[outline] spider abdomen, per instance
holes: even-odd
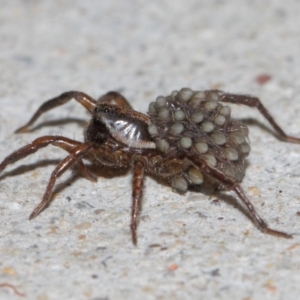
[[[151,124],[148,128],[149,132],[156,144],[157,149],[161,151],[163,156],[168,157],[191,155],[195,155],[212,167],[217,169],[227,175],[240,182],[244,176],[245,170],[245,157],[249,154],[250,148],[248,141],[248,127],[237,120],[232,119],[230,115],[231,111],[229,107],[222,105],[219,92],[215,91],[193,91],[187,88],[183,88],[179,92],[175,91],[166,97],[160,96],[153,102],[149,104],[149,113]],[[182,175],[187,178],[188,182],[197,184],[201,182],[201,176],[195,168],[190,168]],[[187,188],[187,183],[183,184],[185,179],[178,176],[177,181],[178,188],[183,190]]]

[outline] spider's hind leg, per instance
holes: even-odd
[[[287,233],[275,230],[270,228],[264,220],[260,217],[255,208],[251,202],[247,197],[244,192],[241,186],[233,179],[217,169],[210,166],[206,163],[202,161],[199,157],[191,156],[190,158],[195,164],[195,165],[199,167],[199,170],[205,174],[212,177],[223,185],[229,190],[234,191],[239,198],[245,206],[251,218],[257,225],[262,232],[272,235],[285,238],[292,238],[292,235]]]
[[[242,188],[239,184],[235,184],[231,189],[235,192],[245,205],[251,217],[255,222],[258,226],[261,231],[268,234],[289,239],[292,238],[292,235],[287,233],[269,228],[265,221],[260,217],[254,207],[250,201],[246,196]]]
[[[279,139],[286,142],[296,143],[300,144],[300,138],[297,138],[286,134],[273,118],[273,117],[262,103],[259,98],[251,96],[245,95],[241,95],[228,93],[215,90],[217,91],[212,91],[218,93],[221,102],[229,103],[238,104],[244,105],[250,107],[257,108],[260,112],[268,121],[274,129],[276,132]]]

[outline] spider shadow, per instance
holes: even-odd
[[[201,193],[209,197],[215,195],[222,201],[228,204],[234,208],[240,211],[253,223],[254,223],[259,230],[259,228],[252,219],[248,211],[244,205],[238,200],[237,196],[231,195],[226,194],[226,190],[219,191],[210,183],[199,186],[190,186],[189,191],[197,193]],[[126,168],[116,169],[112,167],[107,167],[102,165],[98,165],[94,163],[87,164],[85,163],[86,168],[98,178],[104,178],[109,179],[126,175],[129,172],[130,168]],[[18,176],[31,171],[51,165],[55,166],[59,164],[61,160],[57,159],[48,160],[41,160],[35,163],[27,165],[22,165],[16,168],[11,171],[6,172],[0,176],[0,181],[8,177],[14,176]],[[82,177],[76,165],[72,168],[69,168],[72,172],[71,176],[56,184],[53,190],[50,202],[44,208],[41,212],[48,208],[55,199],[57,194],[61,193],[63,191],[78,180],[87,180]],[[150,175],[150,177],[156,181],[160,185],[170,186],[169,181],[159,178]]]
[[[226,191],[222,191],[224,192],[218,192],[217,195],[218,199],[222,200],[223,201],[227,204],[235,209],[239,210],[242,214],[248,218],[255,226],[257,228],[260,230],[259,226],[255,223],[246,207],[240,202],[242,200],[238,200],[238,197],[233,195],[226,194]],[[249,200],[251,201],[250,198]]]
[[[102,165],[98,166],[93,164],[85,164],[85,166],[89,172],[90,172],[95,175],[96,175],[97,179],[100,178],[104,178],[109,179],[126,175],[128,171],[128,169],[115,169],[111,167],[107,167]],[[88,180],[82,176],[79,171],[77,166],[76,165],[71,168],[72,174],[71,176],[63,181],[56,184],[52,192],[51,200],[49,202],[43,209],[40,213],[41,213],[51,205],[51,204],[55,199],[55,195],[60,193],[78,180]]]
[[[188,189],[188,191],[195,193],[200,193],[205,195],[209,197],[215,196],[220,200],[231,206],[236,209],[237,209],[243,213],[251,222],[255,224],[255,226],[259,228],[253,221],[246,207],[238,200],[238,196],[232,195],[230,195],[226,193],[226,189],[219,190],[217,186],[209,180],[207,180],[209,181],[200,185],[190,185]],[[162,179],[153,175],[147,175],[150,177],[160,185],[164,185],[165,186],[170,187],[170,184],[167,179]],[[184,197],[186,194],[186,192],[181,192],[176,190],[172,191]]]
[[[233,196],[227,193],[231,191],[225,189],[219,190],[214,186],[210,184],[206,184],[208,185],[200,186],[201,187],[195,186],[191,186],[190,190],[189,191],[197,193],[201,193],[209,197],[210,198],[213,196],[230,206],[238,210],[244,215],[260,230],[260,227],[255,223],[245,205],[243,205],[242,200],[239,199],[237,195],[233,194]],[[251,201],[250,197],[248,201]]]
[[[27,172],[33,171],[34,170],[38,168],[42,168],[47,166],[50,165],[55,165],[59,164],[60,160],[56,159],[44,159],[46,160],[41,160],[35,163],[30,164],[22,165],[13,169],[14,170],[3,172],[5,173],[0,176],[0,181],[4,180],[5,178],[10,177],[22,175]]]
[[[277,139],[279,140],[283,140],[280,137],[272,127],[271,128],[258,120],[253,118],[244,118],[239,120],[244,124],[248,126],[255,126],[259,128],[263,131],[264,131],[273,136]]]
[[[51,165],[57,166],[62,160],[56,159],[47,159],[45,160],[41,160],[35,163],[20,166],[10,171],[6,172],[0,176],[0,181],[1,181],[8,177],[19,176],[31,171]],[[81,175],[76,164],[70,168],[71,174],[68,178],[65,179],[60,182],[56,183],[53,189],[51,199],[47,205],[43,209],[40,213],[42,213],[46,208],[50,206],[55,199],[57,194],[61,193],[63,191],[78,180],[88,180],[81,176]],[[116,177],[123,176],[127,174],[129,169],[124,168],[122,169],[115,169],[111,167],[107,167],[102,165],[97,165],[90,163],[92,164],[85,164],[86,168],[92,173],[98,177],[96,178],[105,178],[110,179]],[[46,190],[46,185],[43,189]],[[49,177],[50,180],[50,174]]]
[[[65,119],[52,120],[43,122],[39,124],[34,127],[30,128],[30,131],[28,132],[33,132],[40,129],[44,127],[54,127],[63,126],[72,123],[78,124],[78,125],[83,127],[84,128],[87,124],[88,122],[89,121],[78,118],[63,118]]]

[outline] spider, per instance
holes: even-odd
[[[83,143],[61,136],[45,136],[38,138],[31,143],[17,150],[5,158],[0,165],[0,172],[4,170],[7,166],[47,146],[52,145],[63,149],[69,153],[56,167],[52,173],[42,200],[30,215],[29,219],[35,218],[51,201],[51,194],[57,178],[76,163],[79,171],[82,176],[92,181],[97,181],[96,177],[83,163],[84,158],[91,159],[95,164],[118,168],[124,167],[133,169],[133,183],[131,221],[130,225],[133,245],[137,245],[137,230],[141,207],[144,177],[146,173],[167,182],[174,190],[183,193],[192,188],[198,188],[206,184],[212,185],[217,188],[235,192],[246,208],[251,218],[262,232],[284,238],[293,238],[290,234],[270,228],[257,212],[240,185],[244,176],[246,167],[245,160],[250,150],[248,139],[248,128],[241,121],[230,118],[231,109],[223,103],[241,104],[250,107],[257,108],[272,126],[280,140],[293,143],[300,143],[300,139],[287,135],[275,121],[268,111],[257,97],[228,93],[218,90],[194,91],[188,88],[183,88],[179,91],[174,91],[168,96],[159,96],[155,102],[150,103],[148,116],[134,110],[126,99],[117,92],[109,92],[96,100],[84,93],[76,91],[66,92],[42,104],[27,124],[18,129],[16,133],[28,132],[37,119],[44,113],[73,99],[85,107],[91,115],[91,119],[85,129],[85,139]]]

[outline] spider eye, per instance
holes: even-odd
[[[101,107],[96,107],[94,111],[97,113],[98,113],[98,112],[107,114],[111,112],[111,109],[107,107],[103,107],[99,106]]]

